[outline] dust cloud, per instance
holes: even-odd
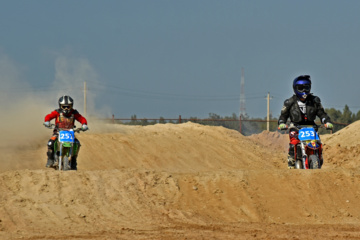
[[[19,66],[5,55],[0,55],[0,82],[1,86],[0,103],[0,119],[1,123],[0,128],[1,133],[0,142],[1,148],[21,148],[24,144],[29,143],[34,139],[37,139],[44,134],[40,132],[41,126],[41,119],[46,110],[50,105],[34,93],[30,85],[25,81],[23,79],[21,67]]]
[[[81,114],[84,114],[84,82],[88,81],[95,84],[98,83],[98,77],[95,71],[87,59],[79,58],[73,58],[58,54],[55,58],[55,68],[54,79],[49,80],[47,85],[42,88],[37,88],[32,86],[24,75],[24,67],[18,64],[5,54],[0,52],[0,122],[1,120],[0,129],[1,133],[0,142],[0,148],[2,152],[0,159],[0,165],[8,166],[14,163],[10,161],[8,156],[22,149],[33,148],[41,144],[46,146],[48,138],[51,136],[52,131],[44,127],[43,124],[45,115],[58,108],[58,99],[64,95],[70,95],[75,101],[74,108],[78,110]],[[87,96],[87,115],[91,115],[96,116],[96,112],[95,103],[97,95],[93,92]],[[44,163],[47,158],[44,151]]]

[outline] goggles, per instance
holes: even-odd
[[[311,88],[311,85],[309,84],[303,84],[299,85],[296,85],[295,87],[298,92],[309,92]]]
[[[65,110],[68,109],[69,110],[73,107],[70,105],[62,105],[61,108]]]

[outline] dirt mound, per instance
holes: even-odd
[[[288,135],[266,132],[248,137],[243,136],[235,131],[219,127],[212,127],[191,123],[179,124],[160,124],[145,127],[116,125],[99,125],[91,127],[91,131],[77,135],[82,144],[77,171],[60,172],[44,168],[47,137],[40,139],[31,147],[24,149],[5,149],[0,164],[0,239],[194,239],[360,239],[360,208],[357,203],[360,196],[360,172],[341,160],[342,164],[328,163],[322,170],[288,170],[285,163]],[[337,148],[336,137],[347,134],[344,129],[340,134],[324,138],[328,160],[333,158],[332,151]]]
[[[182,125],[168,124],[160,124],[152,126],[142,127],[135,127],[127,134],[91,134],[80,136],[79,138],[84,146],[82,150],[84,154],[83,158],[88,159],[92,159],[95,161],[81,161],[86,165],[80,165],[81,168],[90,170],[99,169],[128,168],[139,168],[161,170],[175,172],[191,172],[221,170],[246,169],[260,169],[277,168],[280,166],[278,160],[270,157],[270,161],[264,161],[263,157],[268,153],[258,145],[254,145],[251,141],[237,132],[221,127],[212,127],[191,123],[180,124]],[[90,151],[100,145],[103,147],[105,151]]]
[[[341,130],[333,134],[329,135],[324,135],[323,139],[326,140],[326,144],[330,146],[335,146],[340,144],[341,146],[346,147],[350,147],[357,146],[360,142],[360,130],[359,132],[360,126],[360,121],[357,121],[347,126]]]
[[[289,143],[289,137],[287,133],[286,133],[263,131],[262,133],[249,136],[249,139],[253,140],[263,146],[267,148],[268,150],[278,152],[287,152]]]
[[[150,169],[175,172],[190,172],[220,170],[247,169],[260,169],[279,168],[281,163],[273,154],[269,155],[267,150],[235,131],[220,127],[205,126],[188,122],[180,125],[172,124],[160,124],[143,127],[139,126],[105,125],[88,132],[76,135],[82,144],[79,160],[79,169],[86,170],[99,170],[129,168]],[[47,139],[43,138],[41,146],[38,142],[35,149],[31,148],[21,151],[15,150],[10,152],[6,157],[13,156],[11,161],[7,161],[7,166],[0,169],[7,170],[34,169],[41,169],[45,163],[47,147],[46,145]],[[264,160],[265,155],[268,160]],[[112,128],[113,132],[109,133]]]
[[[354,123],[349,125],[343,129],[335,133],[322,136],[322,140],[325,144],[324,145],[324,156],[327,162],[335,167],[350,168],[359,168],[360,166],[360,120]]]

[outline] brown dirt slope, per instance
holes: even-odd
[[[357,122],[337,134],[323,137],[326,154],[324,169],[318,170],[287,170],[285,162],[288,135],[266,132],[246,138],[237,132],[220,127],[212,127],[191,123],[179,125],[167,124],[143,127],[115,125],[95,126],[89,132],[78,134],[82,144],[78,171],[60,172],[44,168],[47,135],[34,144],[20,149],[3,148],[0,163],[0,239],[285,239],[360,239],[360,209],[358,205],[360,194],[360,173],[355,162],[354,149],[357,145],[346,144],[347,135],[357,133]],[[351,136],[352,142],[359,140]],[[338,147],[337,137],[341,142]]]
[[[349,168],[360,169],[360,121],[358,121],[331,135],[327,135],[324,139],[325,145],[325,150],[327,158],[328,163],[335,166],[333,167]]]

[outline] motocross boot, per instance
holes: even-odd
[[[72,156],[70,164],[71,170],[77,170],[77,159],[78,155],[81,145],[78,139],[75,138],[75,144],[76,148],[75,149],[74,156]]]
[[[288,169],[294,169],[295,167],[295,162],[293,157],[289,155],[288,156]]]
[[[71,170],[77,170],[77,156],[72,156],[71,160],[70,165]]]
[[[320,169],[322,167],[323,163],[323,157],[321,155],[320,162]]]
[[[53,152],[47,152],[48,159],[47,160],[46,167],[49,168],[53,167],[54,165],[54,157]]]
[[[47,168],[54,167],[55,160],[54,155],[54,140],[50,139],[48,143],[48,150],[47,155],[48,157],[46,165]]]
[[[288,169],[294,169],[295,167],[294,152],[294,146],[293,144],[289,144],[288,160]]]

